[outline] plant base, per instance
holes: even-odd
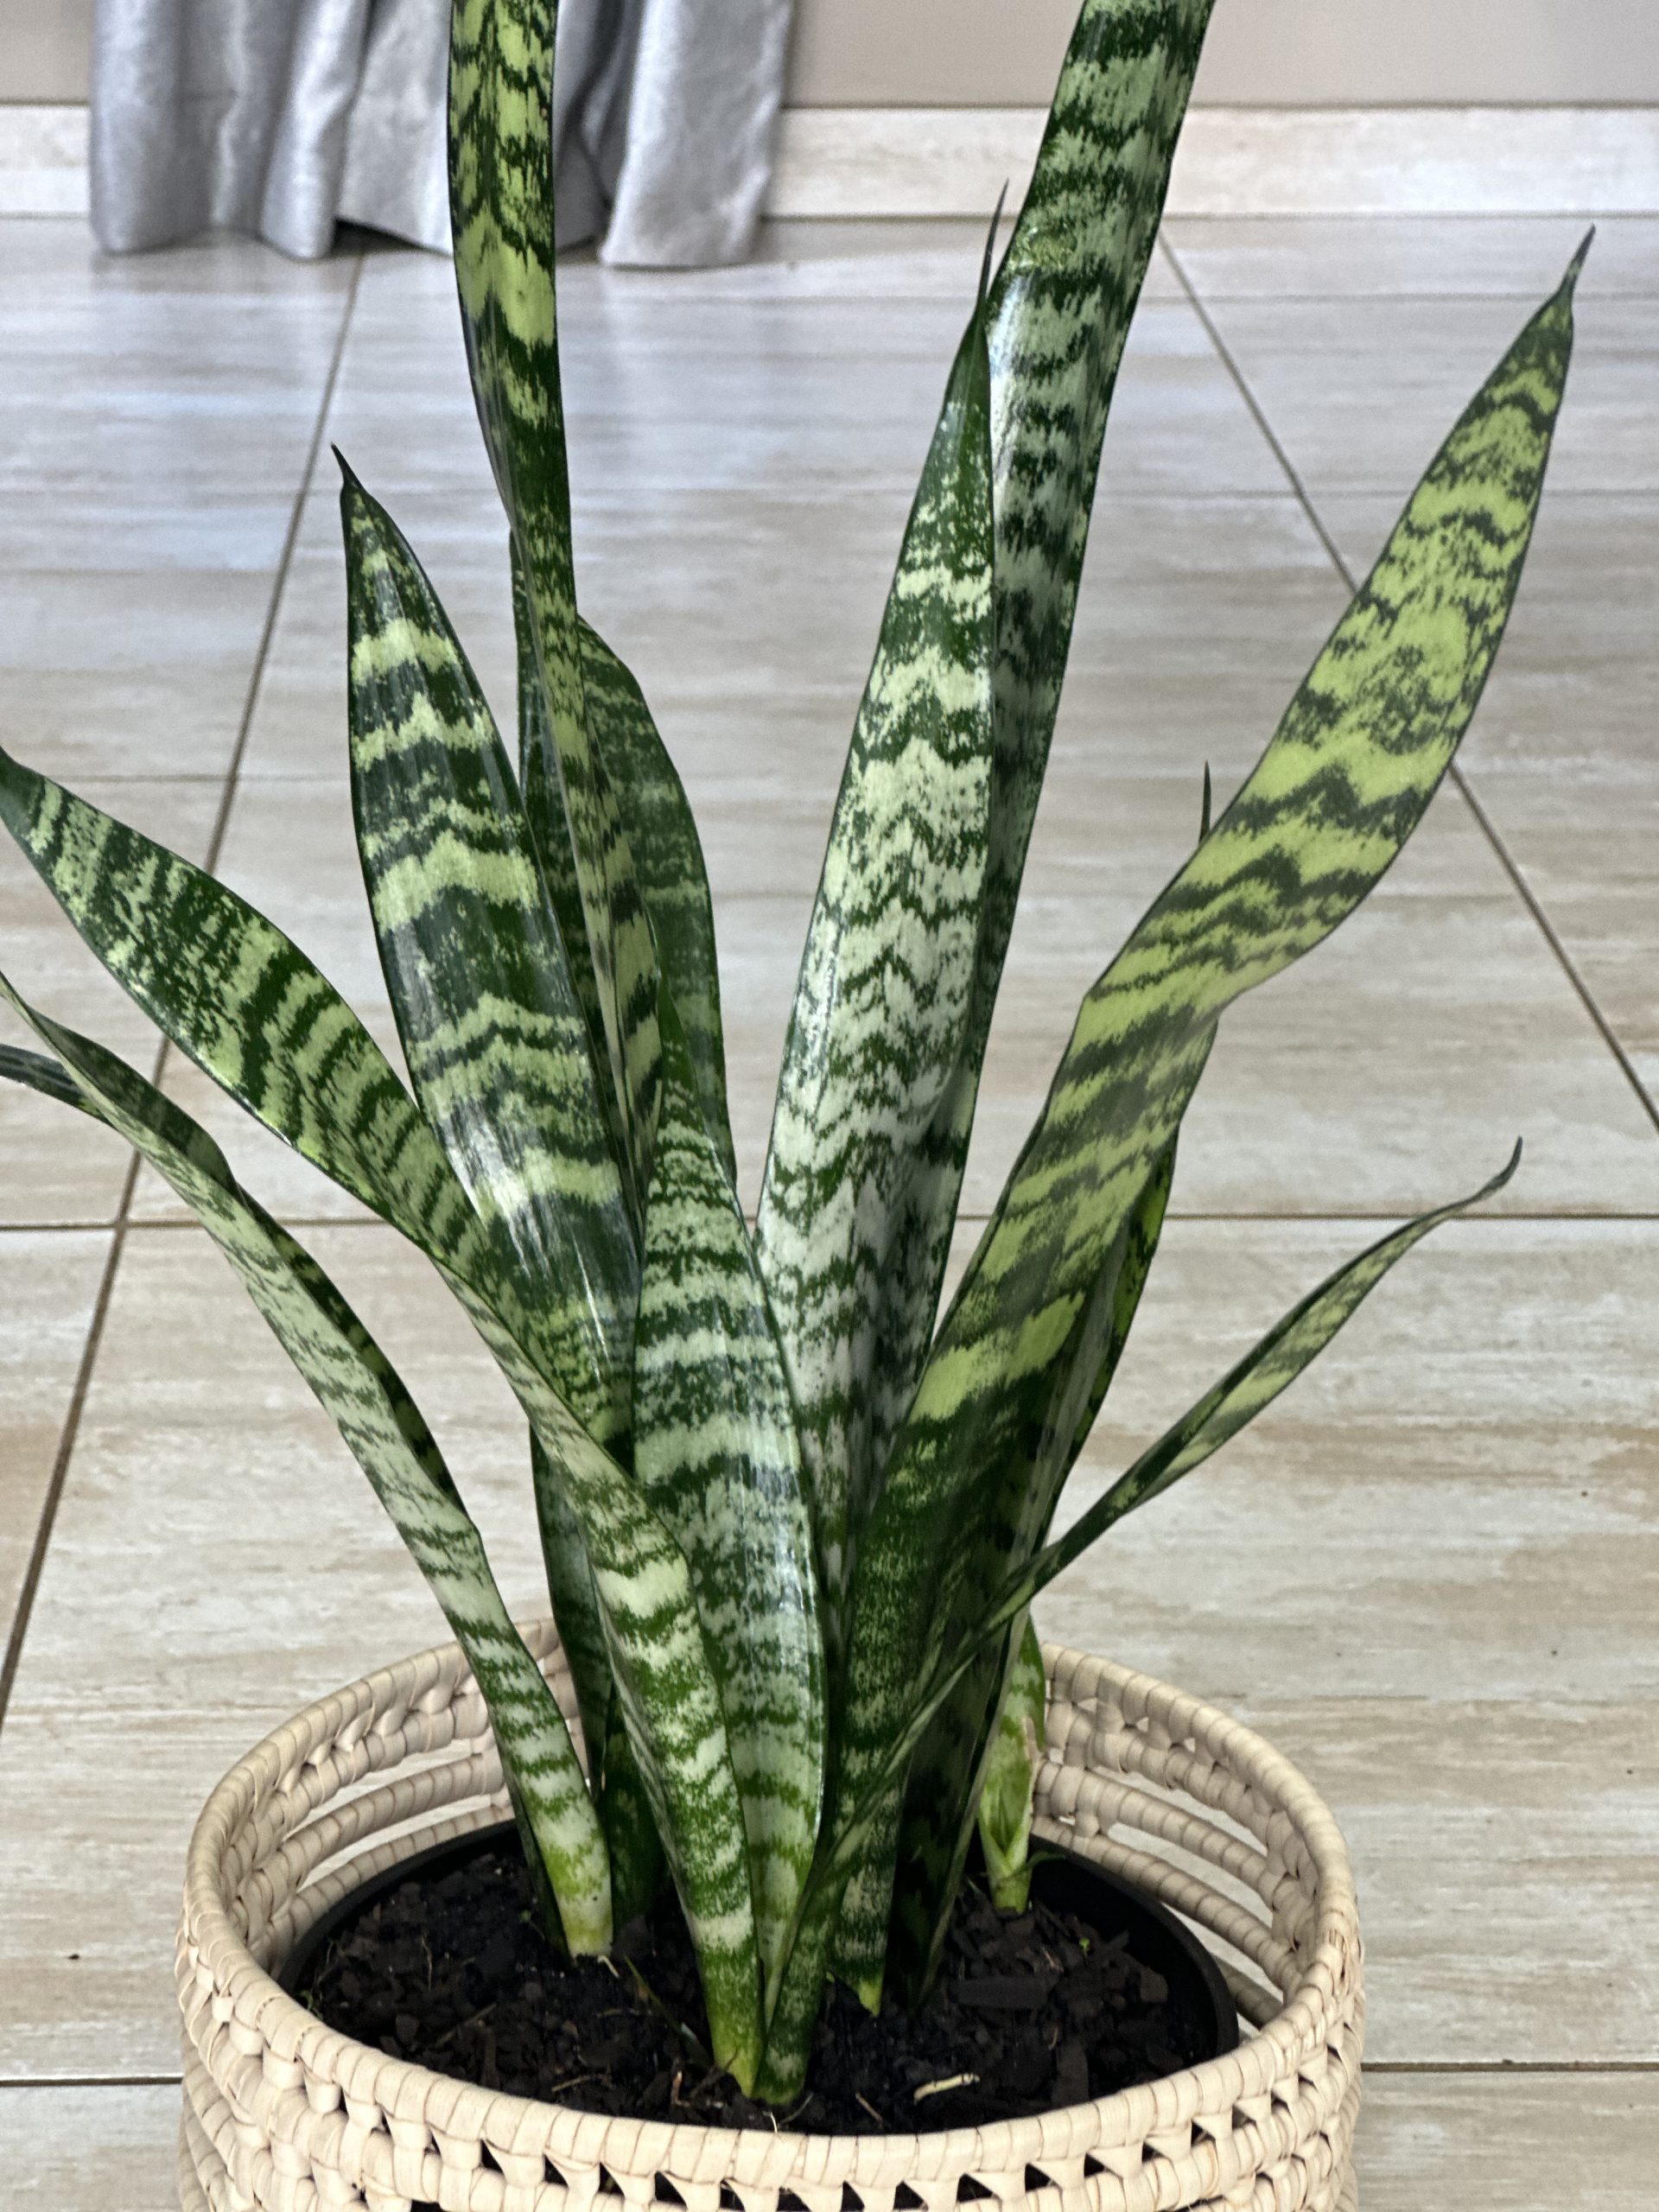
[[[406,2064],[332,2031],[283,1993],[268,1972],[331,1907],[368,1878],[429,1844],[500,1821],[504,1802],[482,1702],[454,1646],[423,1654],[308,1708],[241,1761],[209,1798],[191,1844],[177,1964],[186,2056],[181,2179],[184,2212],[322,2212],[334,2205],[397,2212],[424,2201],[454,2212],[583,2212],[597,2200],[751,2212],[843,2212],[849,2187],[868,2212],[919,2203],[935,2212],[982,2193],[1020,2212],[1354,2212],[1351,2155],[1363,2018],[1360,1950],[1350,1868],[1333,1818],[1295,1770],[1250,1732],[1181,1694],[1101,1661],[1050,1649],[1049,1758],[1039,1783],[1038,1833],[1143,1887],[1233,1948],[1229,1985],[1253,2033],[1238,2050],[1152,2083],[1026,2120],[918,2135],[816,2136],[622,2120],[494,2093]],[[529,1636],[566,1709],[575,1702],[550,1626]]]

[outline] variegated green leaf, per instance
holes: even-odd
[[[844,1778],[826,1840],[816,1859],[770,2031],[760,2079],[762,2094],[776,2103],[799,2094],[838,1898],[860,1863],[880,1846],[885,1811],[921,1740],[956,1689],[973,1671],[986,1644],[1001,1644],[1040,1592],[1116,1522],[1209,1457],[1278,1395],[1318,1355],[1395,1262],[1433,1230],[1502,1189],[1516,1170],[1519,1148],[1503,1171],[1471,1196],[1410,1221],[1337,1271],[1286,1318],[1058,1541],[1007,1575],[964,1636],[948,1647],[906,1693],[888,1736],[849,1787]]]
[[[910,1400],[934,1328],[973,1122],[979,1078],[1067,660],[1103,434],[1123,346],[1154,241],[1173,154],[1213,0],[1086,0],[1070,45],[1030,188],[991,293],[988,317],[995,510],[995,758],[974,981],[956,1063],[935,1106],[893,1244],[893,1263],[884,1293],[884,1350],[873,1379],[871,1465],[878,1475]]]
[[[633,675],[588,623],[579,622],[588,728],[621,806],[663,976],[683,1029],[706,1122],[730,1178],[736,1175],[728,1116],[723,1033],[712,905],[700,838],[683,785]]]
[[[161,1030],[254,1116],[371,1209],[428,1248],[454,1255],[480,1239],[480,1224],[441,1147],[391,1066],[351,1009],[289,938],[213,877],[0,751],[0,817],[92,951]]]
[[[571,553],[569,495],[556,341],[551,84],[556,9],[551,0],[454,0],[449,89],[450,185],[454,258],[463,327],[480,423],[522,565],[546,709],[544,732],[556,758],[524,772],[537,836],[555,842],[553,792],[562,791],[611,1071],[638,1185],[648,1176],[658,1077],[657,971],[651,935],[618,803],[587,728]]]
[[[887,1969],[909,2002],[918,2002],[936,1971],[975,1825],[976,1798],[998,1709],[1019,1661],[1017,1643],[1007,1637],[989,1641],[938,1710],[913,1759],[906,1784],[892,1900],[885,1885],[885,1853],[875,1853],[853,1875],[844,1900],[842,1934],[849,1973],[873,2004],[880,1996],[874,1981],[875,1948],[885,1934]],[[1177,1145],[1172,1141],[1141,1196],[1128,1226],[1121,1267],[1103,1287],[1111,1300],[1104,1345],[1073,1440],[1071,1458],[1083,1446],[1121,1360],[1159,1243],[1174,1171]],[[946,1643],[966,1634],[988,1591],[997,1586],[1010,1559],[1023,1557],[1035,1540],[1030,1516],[1044,1509],[1044,1495],[1036,1486],[1009,1484],[982,1527],[975,1557],[965,1566]]]
[[[915,1185],[927,1173],[936,1110],[957,1062],[972,994],[987,843],[991,764],[992,553],[988,389],[982,301],[963,342],[912,514],[842,784],[791,1016],[758,1219],[756,1243],[796,1396],[819,1548],[827,1638],[834,1667],[854,1545],[886,1438],[886,1376],[920,1358],[932,1320],[909,1299]]]
[[[946,1319],[903,1431],[859,1563],[847,1703],[846,1786],[880,1754],[914,1681],[925,1675],[983,1532],[1003,1522],[1040,1542],[1098,1373],[1136,1211],[1175,1135],[1224,1008],[1316,945],[1352,911],[1397,855],[1439,785],[1478,702],[1520,578],[1570,354],[1576,260],[1560,289],[1530,321],[1441,448],[1367,582],[1334,632],[1255,770],[1085,1000],[1044,1110]]]
[[[521,797],[565,951],[570,976],[586,1022],[613,1147],[638,1227],[644,1193],[634,1187],[632,1161],[620,1094],[609,1073],[609,1049],[569,830],[556,771],[556,755],[536,650],[535,625],[522,558],[516,541],[509,537],[517,661],[518,766]]]
[[[1115,1524],[1205,1462],[1276,1399],[1319,1355],[1398,1261],[1432,1231],[1504,1189],[1517,1170],[1522,1149],[1518,1142],[1506,1166],[1471,1195],[1417,1217],[1338,1268],[1284,1318],[1055,1541],[1008,1578],[974,1632],[980,1635],[1008,1621]]]
[[[59,1057],[59,1063],[12,1052],[0,1070],[58,1097],[72,1087],[79,1103],[136,1147],[189,1206],[238,1272],[251,1296],[350,1447],[440,1604],[484,1693],[531,1867],[544,1870],[570,1949],[591,1954],[607,1947],[612,1929],[606,1848],[570,1737],[551,1693],[507,1614],[478,1535],[435,1443],[397,1375],[317,1262],[237,1184],[217,1147],[199,1125],[140,1076],[100,1047],[34,1011],[1,976],[0,992]]]
[[[811,1541],[791,1395],[747,1227],[704,1114],[689,1044],[666,994],[660,1014],[664,1057],[662,1109],[650,1193],[635,1356],[636,1472],[647,1497],[685,1553],[710,1658],[718,1676],[749,1843],[757,1938],[769,1988],[810,1866],[822,1802],[825,1746],[823,1665]]]
[[[384,969],[416,1096],[479,1214],[499,1224],[525,1304],[541,1317],[550,1380],[601,1441],[626,1439],[632,1313],[637,1297],[639,1257],[605,1122],[585,1024],[507,758],[474,676],[423,571],[391,518],[346,470],[340,496],[348,582],[352,790],[359,847]]]
[[[639,1484],[594,1440],[493,1313],[463,1281],[451,1282],[520,1401],[581,1530],[589,1560],[618,1701],[696,1950],[715,2056],[746,2088],[753,2086],[760,2051],[760,1984],[745,1824],[715,1667],[699,1618],[692,1576],[683,1552]]]
[[[1028,1617],[1015,1643],[1016,1657],[1004,1689],[1001,1708],[988,1744],[977,1818],[991,1897],[999,1910],[1018,1914],[1026,1910],[1030,1888],[1029,1843],[1036,1778],[1044,1754],[1047,1681],[1040,1646]]]

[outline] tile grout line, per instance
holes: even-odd
[[[3,1726],[91,1384],[131,1221],[130,1214],[141,1165],[140,1155],[134,1150],[126,1166],[105,1260],[6,1643],[0,1665],[0,1727]],[[222,849],[278,612],[325,431],[357,296],[365,257],[359,251],[353,268],[308,446],[273,579],[266,614],[257,641],[246,696],[203,865],[213,873]],[[165,1071],[169,1046],[164,1038],[154,1057],[150,1081],[159,1086]]]
[[[1474,791],[1460,761],[1454,757],[1448,774],[1483,836],[1634,1094],[1647,1119],[1659,1130],[1659,1104],[1651,1097],[1533,889]],[[1182,289],[1338,574],[1351,594],[1358,588],[1357,582],[1217,325],[1171,243],[1160,232],[1159,244]]]

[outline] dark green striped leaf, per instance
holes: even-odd
[[[460,1257],[480,1241],[480,1224],[442,1148],[385,1056],[346,1002],[288,937],[212,876],[0,752],[0,816],[92,950],[161,1030],[255,1116],[370,1208],[428,1249]]]
[[[136,1147],[190,1207],[235,1268],[255,1303],[341,1433],[436,1597],[483,1691],[531,1867],[544,1870],[570,1949],[591,1954],[606,1948],[612,1935],[607,1852],[574,1746],[554,1697],[509,1618],[473,1523],[435,1441],[397,1373],[316,1262],[236,1183],[219,1149],[199,1125],[139,1075],[98,1046],[35,1013],[1,976],[0,992],[57,1055],[59,1064],[14,1052],[0,1069],[57,1097],[72,1087],[79,1103]]]
[[[1213,1455],[1277,1398],[1318,1356],[1397,1262],[1435,1229],[1502,1191],[1517,1171],[1522,1148],[1518,1142],[1504,1167],[1471,1195],[1420,1216],[1379,1240],[1334,1272],[1285,1317],[1056,1540],[1007,1579],[974,1630],[981,1636],[1013,1618],[1044,1588],[1126,1515],[1162,1493]]]
[[[956,1063],[934,1109],[907,1198],[883,1306],[887,1352],[877,1376],[871,1465],[877,1477],[913,1391],[937,1316],[990,1024],[1061,693],[1107,417],[1123,347],[1155,238],[1176,143],[1213,0],[1086,0],[1070,45],[1030,188],[991,294],[986,327],[990,368],[995,519],[994,766],[974,979]]]
[[[651,934],[617,801],[588,731],[572,563],[569,483],[557,352],[550,99],[556,10],[550,0],[455,0],[452,20],[449,117],[452,228],[462,321],[480,420],[520,559],[546,711],[542,734],[554,755],[524,775],[537,835],[554,840],[552,793],[562,791],[608,1058],[637,1185],[645,1183],[655,1122],[658,1064],[656,964]]]
[[[626,1439],[638,1255],[604,1118],[584,1020],[506,755],[474,674],[418,563],[390,517],[347,471],[340,495],[348,579],[352,787],[359,846],[384,969],[416,1096],[480,1216],[497,1224],[525,1305],[540,1316],[550,1380],[601,1442]]]
[[[912,513],[841,787],[791,1016],[758,1219],[757,1246],[796,1397],[820,1555],[827,1638],[833,1668],[855,1540],[893,1417],[925,1351],[933,1317],[912,1298],[918,1224],[912,1197],[930,1170],[936,1113],[958,1060],[973,986],[987,842],[991,763],[992,554],[988,384],[981,302],[963,340]]]
[[[620,1710],[696,1948],[715,2057],[747,2088],[752,2088],[760,2053],[760,1986],[746,1829],[716,1670],[700,1620],[692,1577],[684,1553],[640,1485],[594,1440],[492,1311],[463,1281],[450,1282],[516,1391],[587,1548]]]
[[[1304,683],[1256,769],[1086,998],[1041,1117],[979,1246],[930,1359],[860,1558],[847,1704],[846,1777],[852,1789],[889,1738],[912,1683],[925,1675],[985,1531],[1001,1524],[1019,1533],[1015,1560],[1042,1540],[1097,1376],[1138,1209],[1176,1133],[1224,1008],[1319,944],[1351,912],[1397,855],[1439,785],[1478,702],[1520,578],[1570,354],[1576,260],[1560,291],[1529,322],[1437,454],[1379,561]]]
[[[635,1357],[636,1472],[645,1494],[685,1552],[709,1656],[718,1675],[749,1843],[756,1930],[769,1988],[799,1901],[816,1842],[823,1784],[824,1691],[817,1592],[792,1402],[747,1230],[701,1103],[692,1056],[671,1000],[660,1009],[664,1064],[662,1107],[650,1195]]]
[[[963,1638],[949,1646],[904,1698],[889,1735],[851,1786],[842,1786],[829,1835],[810,1878],[761,2071],[762,2094],[779,2103],[799,2094],[838,1897],[861,1863],[880,1847],[887,1805],[924,1736],[960,1684],[975,1670],[986,1643],[1001,1643],[1042,1590],[1116,1522],[1206,1459],[1269,1403],[1313,1360],[1395,1263],[1433,1229],[1502,1189],[1515,1171],[1519,1148],[1503,1171],[1471,1196],[1411,1221],[1338,1270],[1280,1324],[1058,1540],[1004,1580]]]
[[[730,1179],[736,1178],[728,1109],[724,1046],[712,904],[700,839],[684,790],[634,676],[584,620],[579,623],[588,728],[622,809],[663,976],[683,1027],[705,1120]]]
[[[974,1827],[976,1794],[1000,1701],[1007,1696],[1012,1671],[1020,1662],[1015,1642],[991,1639],[938,1710],[913,1759],[906,1789],[890,1922],[881,1853],[854,1874],[843,1906],[843,1936],[851,1974],[862,1962],[863,1986],[871,1999],[874,1947],[885,1931],[888,1968],[909,2002],[918,2001],[937,1968]],[[1173,1140],[1141,1197],[1128,1230],[1122,1264],[1110,1284],[1111,1311],[1103,1350],[1073,1438],[1072,1458],[1085,1441],[1121,1360],[1160,1240],[1173,1173],[1177,1147]],[[988,1590],[996,1587],[1011,1557],[1021,1557],[1033,1540],[1027,1517],[1040,1501],[1012,1484],[981,1531],[976,1555],[963,1573],[953,1624],[945,1642],[965,1634]]]

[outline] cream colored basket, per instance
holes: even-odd
[[[605,2212],[595,2199],[684,2205],[688,2212],[887,2212],[917,2204],[934,2212],[988,2195],[1020,2212],[1355,2211],[1351,2157],[1362,2037],[1361,1956],[1350,1866],[1334,1818],[1297,1771],[1257,1737],[1194,1699],[1107,1662],[1050,1646],[1049,1753],[1037,1796],[1039,1832],[1136,1881],[1220,1941],[1248,2033],[1237,2051],[1148,2085],[1016,2123],[914,2136],[820,2137],[620,2120],[496,2094],[404,2063],[332,2031],[277,1987],[267,1970],[330,1905],[373,1873],[428,1845],[500,1818],[505,1805],[484,1706],[456,1647],[415,1656],[308,1708],[242,1759],[210,1796],[190,1844],[177,1965],[186,2064],[180,2178],[184,2212],[323,2212],[333,2205],[409,2212],[412,2202],[472,2212]],[[567,1713],[575,1700],[552,1629],[538,1624],[528,1637]]]

